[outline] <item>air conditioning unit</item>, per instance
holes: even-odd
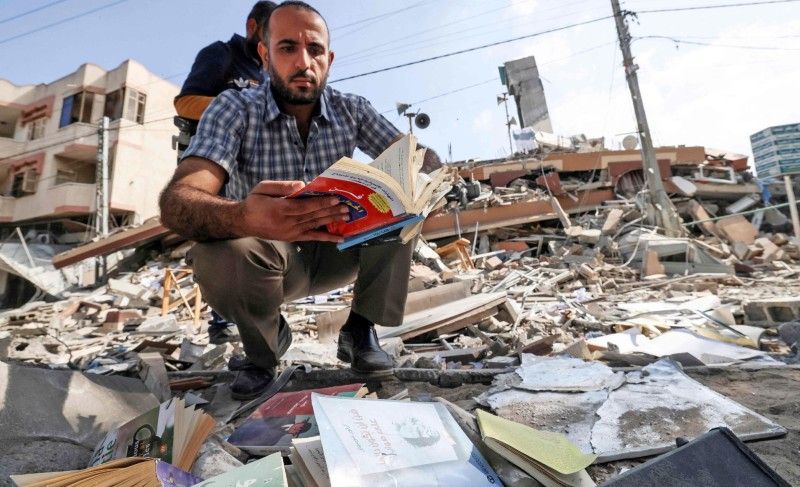
[[[34,167],[26,170],[23,174],[22,184],[21,189],[22,193],[31,194],[36,192],[38,180],[38,175]]]

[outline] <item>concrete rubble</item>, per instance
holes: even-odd
[[[781,409],[742,400],[743,392],[758,386],[732,379],[743,374],[780,376],[787,396],[800,382],[798,343],[800,336],[800,246],[785,215],[761,194],[738,157],[696,147],[664,149],[662,174],[685,226],[682,238],[667,238],[648,225],[635,196],[642,172],[635,150],[607,160],[605,152],[550,154],[543,158],[460,166],[461,181],[449,197],[447,206],[427,221],[415,252],[405,321],[401,327],[377,329],[383,344],[395,360],[395,377],[366,385],[382,399],[402,393],[414,400],[446,399],[468,414],[480,406],[545,430],[565,432],[576,444],[602,456],[588,471],[599,484],[642,460],[623,460],[670,450],[676,436],[695,436],[724,423],[748,439],[788,434],[787,439],[764,442],[784,446],[761,449],[767,463],[782,456],[789,459],[772,466],[791,483],[800,483],[800,456],[792,446],[800,437],[800,416],[788,425]],[[109,413],[121,420],[176,395],[192,401],[219,421],[192,471],[204,479],[243,464],[249,456],[224,440],[249,411],[230,398],[228,360],[241,352],[241,344],[210,345],[205,322],[209,316],[184,257],[190,245],[175,238],[155,222],[137,237],[114,236],[130,250],[102,284],[64,288],[0,313],[0,415],[20,429],[13,437],[67,438],[83,452],[34,465],[29,458],[3,463],[0,475],[77,468],[106,429]],[[283,361],[283,367],[299,365],[283,391],[343,384],[359,380],[335,355],[335,338],[349,311],[351,287],[285,304],[282,311],[295,337]],[[620,416],[643,404],[670,417],[670,427],[633,445],[638,428],[657,419],[658,413],[619,420]],[[67,266],[86,265],[77,259],[120,252],[120,247],[94,241],[89,249],[74,249],[54,260]],[[118,407],[102,411],[64,406],[72,394],[94,394],[95,402]],[[51,394],[34,386],[46,382],[64,400],[37,406],[36,419],[24,413],[33,398]],[[556,403],[565,408],[557,419],[543,413]],[[726,414],[710,413],[714,400]],[[719,377],[732,377],[729,392]],[[691,417],[675,411],[706,411]],[[642,385],[661,377],[665,385]]]

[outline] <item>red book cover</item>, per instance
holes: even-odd
[[[313,437],[319,434],[318,426],[313,415],[311,392],[327,395],[354,397],[363,384],[350,384],[341,386],[290,392],[278,393],[259,406],[233,433],[228,439],[228,442],[243,449],[255,452],[268,452],[286,450],[291,446],[291,439]]]
[[[363,233],[402,220],[402,215],[394,216],[389,203],[384,196],[369,187],[354,181],[319,176],[289,198],[296,198],[331,195],[337,196],[349,209],[349,222],[336,222],[326,225],[327,231],[332,234],[347,237]]]

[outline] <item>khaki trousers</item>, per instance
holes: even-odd
[[[401,324],[406,300],[413,244],[388,244],[356,248],[339,251],[333,243],[317,242],[291,243],[249,237],[245,238],[198,243],[190,250],[189,257],[204,299],[224,318],[237,324],[245,352],[250,360],[260,367],[269,368],[277,365],[280,357],[291,344],[291,332],[280,314],[280,304],[312,295],[320,294],[355,282],[352,311],[381,326],[397,326]]]

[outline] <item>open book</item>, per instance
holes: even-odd
[[[302,189],[288,197],[295,198],[328,195],[336,195],[349,209],[349,221],[327,224],[327,232],[345,237],[344,242],[337,245],[340,250],[396,232],[398,241],[406,243],[420,232],[422,222],[451,188],[446,168],[441,168],[427,175],[420,172],[423,162],[425,149],[417,150],[415,137],[410,133],[394,143],[372,162],[365,164],[349,158],[340,159]]]
[[[195,410],[194,406],[187,407],[182,399],[172,398],[153,409],[109,432],[95,449],[89,466],[99,465],[112,460],[127,457],[143,457],[158,458],[185,470],[190,470],[199,450],[215,425],[215,421],[203,411]]]
[[[58,472],[17,475],[10,476],[17,487],[26,487],[115,486],[125,485],[147,487],[191,487],[203,480],[160,460],[136,457],[115,460],[105,464],[81,470]]]
[[[591,487],[595,486],[585,469],[596,460],[597,455],[584,453],[564,435],[557,433],[537,430],[478,409],[477,417],[482,437],[487,446],[533,477],[545,487]]]

